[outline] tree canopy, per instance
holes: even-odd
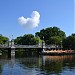
[[[39,41],[40,42],[41,42],[42,45],[42,40],[44,40],[46,44],[50,45],[53,44],[60,46],[61,46],[61,41],[62,43],[63,48],[70,49],[75,49],[75,34],[73,34],[67,37],[66,36],[65,32],[60,29],[61,28],[55,27],[49,27],[44,29],[43,29],[38,32],[35,33],[35,37],[33,34],[26,34],[22,36],[17,37],[15,40],[15,44],[26,45],[37,45]],[[6,44],[9,39],[6,37],[2,35],[0,35],[0,44]],[[44,38],[43,39],[43,37],[44,37]]]
[[[50,45],[54,44],[55,45],[61,46],[61,42],[64,49],[74,49],[75,51],[75,34],[72,34],[69,36],[67,38],[65,32],[60,29],[61,28],[55,27],[49,27],[44,29],[43,29],[38,32],[35,33],[35,37],[33,34],[26,34],[22,36],[17,37],[14,41],[15,41],[15,44],[26,45],[37,45],[40,41],[41,45],[43,40],[44,40],[46,44]],[[9,39],[7,38],[9,37],[6,37],[1,34],[0,35],[0,44],[6,44]],[[44,37],[44,38],[43,39],[43,37]]]
[[[8,39],[8,38],[2,35],[0,35],[0,44],[4,44],[7,43]]]
[[[23,36],[17,37],[15,40],[16,45],[17,44],[28,45],[33,45],[38,44],[39,38],[38,37],[34,37],[34,35],[30,34],[26,34]]]
[[[40,30],[40,32],[36,32],[35,35],[35,36],[39,36],[42,40],[44,35],[44,40],[46,43],[47,44],[55,44],[55,43],[59,45],[60,45],[61,41],[65,38],[66,38],[66,35],[64,31],[60,30],[60,28],[56,27],[51,27],[44,29]]]
[[[56,27],[50,27],[45,29],[40,30],[40,32],[36,32],[35,35],[35,36],[31,34],[26,34],[23,36],[17,37],[15,40],[15,44],[29,45],[31,45],[38,44],[39,40],[40,37],[40,42],[42,42],[44,36],[44,39],[45,43],[49,45],[49,44],[53,44],[60,45],[62,40],[67,37],[66,36],[66,35],[64,31],[60,30],[60,28]],[[39,38],[38,39],[38,37],[39,37]]]
[[[69,49],[75,49],[75,34],[73,34],[67,37],[63,40],[63,47]]]

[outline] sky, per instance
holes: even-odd
[[[34,34],[42,29],[44,29],[48,27],[52,27],[54,26],[58,27],[65,32],[67,36],[72,35],[70,34],[75,33],[75,14],[74,16],[75,12],[74,13],[75,9],[75,0],[0,0],[0,34],[1,34],[5,36],[6,36],[11,39],[14,38],[18,37],[19,36],[23,36],[25,34]],[[13,38],[12,36],[13,34]]]

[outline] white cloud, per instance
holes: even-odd
[[[35,11],[33,11],[31,15],[31,18],[27,18],[23,17],[23,16],[18,18],[18,21],[20,25],[21,25],[26,29],[32,29],[38,27],[38,25],[40,21],[40,16],[39,12]]]

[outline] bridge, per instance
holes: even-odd
[[[56,48],[58,46],[54,45],[46,45],[44,41],[43,40],[42,44],[38,43],[38,45],[24,45],[14,44],[14,40],[9,41],[7,44],[0,44],[0,48],[12,48],[10,49],[15,48],[15,49],[20,48],[48,48],[48,49],[52,48]]]
[[[9,47],[11,46],[5,45],[0,45],[0,48],[16,48],[14,49],[21,48],[42,48],[42,45],[38,46],[40,45],[16,45]],[[44,49],[45,48],[49,48],[48,49],[52,48],[56,48],[56,46],[54,45],[45,45]]]
[[[9,41],[8,44],[4,44],[2,45],[0,44],[0,49],[8,49],[8,54],[11,56],[11,55],[15,55],[15,49],[21,49],[22,48],[22,49],[25,49],[26,48],[26,49],[33,48],[33,49],[42,49],[42,52],[44,52],[46,49],[55,49],[55,48],[58,48],[56,45],[46,45],[44,41],[42,42],[42,45],[39,42],[38,45],[16,45],[16,44],[14,44],[14,40]],[[59,48],[60,48],[60,47]]]

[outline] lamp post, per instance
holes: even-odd
[[[43,37],[43,43],[44,41],[44,35]]]
[[[43,29],[43,36],[42,34],[43,41],[44,43],[44,33],[45,29]]]
[[[40,48],[41,43],[40,45],[40,37],[38,37],[39,39],[38,45]]]
[[[12,34],[12,38],[13,40],[13,36]]]
[[[43,53],[45,50],[45,46],[44,35],[44,28],[43,30],[43,34],[42,39],[43,37],[42,45]]]
[[[61,49],[62,47],[62,39],[61,41]]]

